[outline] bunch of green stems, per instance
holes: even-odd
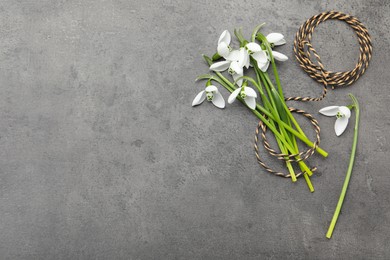
[[[298,139],[305,143],[308,147],[314,147],[314,143],[308,139],[306,135],[290,111],[284,100],[284,96],[277,69],[272,53],[271,45],[263,34],[259,33],[260,25],[252,32],[251,41],[254,42],[256,38],[261,43],[261,47],[268,52],[276,85],[273,84],[267,72],[261,71],[257,65],[255,60],[250,58],[256,75],[256,79],[246,76],[241,77],[244,81],[243,85],[250,83],[256,87],[260,95],[262,104],[257,102],[255,110],[251,110],[271,131],[274,135],[281,153],[288,155],[299,154],[299,150],[297,140]],[[221,72],[214,72],[215,75],[206,74],[198,77],[197,80],[206,79],[217,82],[231,93],[236,89],[235,82],[230,82]],[[299,156],[295,156],[295,158],[310,191],[314,193],[314,188],[309,177],[314,173]],[[292,163],[286,158],[286,166],[290,174],[292,182],[297,182],[296,174]],[[248,42],[242,35],[241,30],[235,30],[234,32],[237,38],[240,42],[240,47],[244,47]],[[203,57],[209,65],[213,64],[214,60],[220,58],[215,54],[212,59],[204,55]],[[328,153],[317,146],[315,151],[327,158]],[[238,99],[245,104],[244,100],[238,95]]]

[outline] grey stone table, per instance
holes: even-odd
[[[74,0],[64,1],[2,0],[0,7],[0,259],[390,259],[389,120],[390,4],[386,1],[197,1]],[[269,175],[257,164],[252,146],[253,134],[258,120],[239,102],[220,111],[208,103],[192,109],[191,101],[204,85],[194,82],[195,76],[209,71],[200,54],[212,54],[216,47],[216,39],[223,30],[242,26],[247,37],[255,25],[266,21],[265,33],[276,31],[284,34],[288,43],[278,49],[291,58],[279,67],[286,95],[318,95],[322,89],[299,68],[293,56],[292,44],[295,33],[300,24],[313,15],[326,10],[338,10],[357,16],[368,28],[373,38],[374,56],[367,72],[354,86],[332,91],[322,103],[292,104],[313,113],[319,120],[322,130],[322,146],[330,152],[329,158],[312,157],[310,163],[319,167],[319,171],[312,179],[316,192],[310,194],[303,179],[294,184],[288,180]],[[338,139],[333,132],[333,119],[320,116],[317,112],[323,106],[346,103],[348,92],[354,93],[362,103],[361,129],[356,164],[343,210],[332,239],[327,241],[325,234],[338,198],[347,167],[353,132],[352,126]],[[312,42],[329,69],[340,70],[351,68],[356,62],[358,54],[357,40],[351,28],[341,22],[331,21],[317,28]],[[268,162],[274,167],[283,167],[269,157]]]

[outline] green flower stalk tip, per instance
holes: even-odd
[[[326,234],[326,236],[329,240],[331,238],[341,210],[343,203],[348,187],[354,163],[358,138],[359,116],[360,116],[359,105],[357,99],[351,94],[349,94],[350,98],[352,99],[353,103],[350,107],[352,108],[353,107],[356,113],[355,118],[354,136],[353,141],[349,164],[348,168],[342,189],[336,208],[332,219],[328,230]]]

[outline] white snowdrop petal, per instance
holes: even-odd
[[[259,64],[264,64],[268,61],[266,53],[263,51],[258,51],[260,52],[256,52],[252,54],[252,56],[256,61]],[[260,65],[259,66],[260,68]]]
[[[284,61],[288,60],[288,57],[285,55],[281,53],[276,51],[272,51],[272,54],[274,58],[275,59],[279,61]]]
[[[270,63],[267,59],[267,62],[263,64],[261,65],[263,66],[259,66],[260,70],[264,72],[266,72],[269,66]]]
[[[210,66],[210,70],[221,72],[224,71],[229,68],[231,62],[229,61],[223,61],[214,63]]]
[[[194,99],[192,103],[192,106],[195,106],[200,104],[205,100],[206,96],[206,94],[204,90],[199,93],[197,95]]]
[[[230,104],[234,102],[236,99],[236,98],[240,92],[241,90],[241,88],[237,88],[237,89],[233,91],[230,95],[228,99],[228,103]]]
[[[230,67],[230,69],[234,71],[237,74],[243,74],[243,67],[242,67],[240,62],[236,61],[232,61],[234,62],[231,62]]]
[[[224,30],[226,31],[223,31],[219,38],[218,43],[219,44],[223,42],[224,43],[227,45],[229,45],[231,41],[231,36],[229,31],[228,30]]]
[[[223,43],[218,44],[217,49],[218,54],[223,57],[226,58],[230,53],[230,51],[228,45],[226,43],[222,42]]]
[[[246,52],[245,48],[240,48],[239,53],[239,57],[238,64],[240,67],[244,67],[246,65],[248,60],[249,60],[249,55],[247,51]]]
[[[240,58],[240,51],[238,50],[235,50],[231,51],[229,55],[226,58],[226,60],[233,61],[238,61]]]
[[[348,124],[349,119],[346,117],[341,117],[336,120],[334,128],[335,128],[336,135],[339,136],[344,132]]]
[[[248,69],[250,65],[250,57],[251,56],[247,55],[244,63],[244,66]]]
[[[217,107],[220,108],[224,108],[225,106],[225,101],[223,97],[220,92],[215,92],[213,95],[212,103]]]
[[[218,92],[218,88],[216,86],[212,85],[208,86],[205,88],[205,91],[210,92]]]
[[[340,105],[339,110],[346,118],[350,118],[351,114],[351,112],[349,108],[345,106],[341,106]]]
[[[246,44],[246,47],[249,51],[254,52],[258,52],[262,50],[259,44],[258,44],[254,42],[249,42],[251,43]]]
[[[257,93],[253,89],[249,87],[245,87],[244,90],[244,94],[245,92],[246,96],[251,97],[257,98],[255,97],[257,97]]]
[[[278,46],[282,45],[286,43],[286,41],[283,37],[283,39],[274,43],[274,46]]]
[[[273,43],[274,44],[282,40],[283,38],[284,40],[284,36],[282,34],[278,33],[271,33],[267,35],[266,38],[267,39],[269,43]]]
[[[244,75],[242,74],[234,74],[232,75],[233,79],[239,87],[241,87],[243,82],[243,79],[238,79]]]
[[[319,110],[319,114],[320,113],[326,116],[336,116],[339,111],[339,106],[327,106],[329,107],[325,107]]]
[[[256,108],[256,99],[253,97],[249,97],[249,96],[244,99],[245,102],[248,106],[250,108],[253,110],[257,109]]]

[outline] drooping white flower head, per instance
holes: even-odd
[[[319,110],[320,113],[326,116],[335,116],[337,117],[334,128],[337,136],[340,136],[345,130],[348,124],[349,119],[351,116],[351,112],[349,108],[345,106],[328,106]]]
[[[237,85],[240,86],[242,85],[242,80],[237,80],[238,78],[243,76],[243,68],[246,62],[245,49],[243,48],[238,49],[240,50],[234,50],[230,52],[225,61],[222,61],[214,63],[210,66],[210,70],[221,72],[227,70],[228,70],[229,74],[233,77],[234,81],[237,81]]]
[[[217,51],[220,56],[225,58],[230,54],[231,48],[230,49],[231,36],[229,32],[230,31],[224,30],[226,31],[223,31],[219,38],[218,42]]]
[[[265,50],[261,50],[261,51],[253,53],[252,56],[255,59],[258,66],[261,71],[266,72],[269,66],[270,62],[269,58],[266,51]]]
[[[277,46],[282,45],[286,43],[286,40],[285,40],[283,35],[279,33],[271,33],[266,36],[267,41],[275,46]]]
[[[208,86],[203,91],[199,92],[192,102],[192,106],[200,105],[207,97],[207,100],[212,102],[216,107],[220,108],[224,108],[225,106],[225,101],[223,97],[216,86],[212,85]]]
[[[262,49],[260,45],[254,42],[251,42],[245,45],[249,55],[256,60],[258,66],[261,71],[266,72],[269,66],[270,62],[270,58],[267,51]],[[286,43],[286,42],[283,35],[279,33],[272,33],[266,36],[266,37],[268,41],[272,46],[276,46],[281,45]],[[272,51],[272,55],[274,59],[280,61],[284,61],[289,60],[287,56],[281,53],[276,51]]]
[[[230,104],[234,102],[236,99],[239,94],[241,98],[243,98],[248,107],[255,111],[256,107],[256,102],[257,94],[252,88],[245,86],[243,87],[237,88],[236,90],[232,92],[228,99],[228,103]]]

